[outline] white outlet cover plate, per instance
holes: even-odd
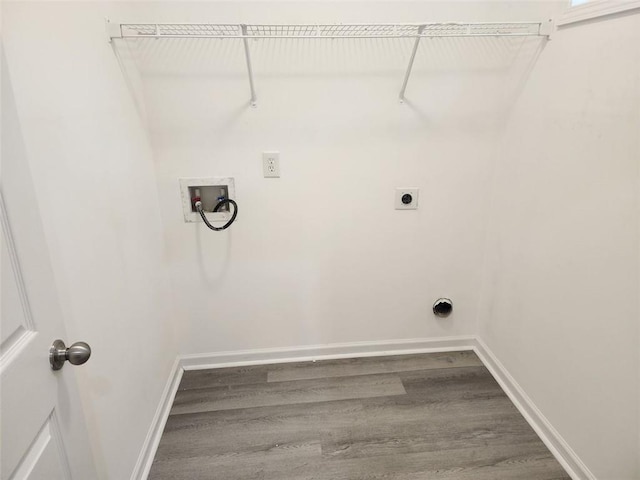
[[[395,199],[395,209],[400,210],[404,210],[417,209],[418,207],[419,188],[415,187],[400,187],[396,188]],[[412,195],[412,201],[408,204],[404,204],[402,201],[402,197],[406,194]]]
[[[262,153],[263,167],[263,176],[266,178],[280,178],[280,173],[279,152],[275,151],[266,151]]]
[[[202,220],[198,212],[192,212],[191,199],[188,187],[217,186],[227,185],[228,191],[228,195],[230,199],[236,200],[234,178],[232,177],[191,177],[189,178],[178,178],[179,183],[184,220],[187,223],[202,223]],[[231,212],[218,213],[205,212],[205,215],[210,222],[225,222],[231,219]]]

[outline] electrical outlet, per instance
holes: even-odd
[[[263,162],[263,174],[265,178],[279,178],[280,176],[279,156],[279,152],[263,152],[262,156]]]
[[[397,188],[395,196],[395,210],[401,210],[418,209],[418,199],[419,189],[416,187],[406,187],[402,188]]]

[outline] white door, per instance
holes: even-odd
[[[49,256],[20,129],[11,87],[7,75],[2,75],[2,111],[0,213],[1,221],[0,250],[1,287],[0,350],[0,479],[94,480],[97,476],[91,453],[74,375],[77,368],[90,368],[91,362],[82,366],[65,365],[61,370],[54,372],[49,363],[49,347],[58,337],[68,343],[63,326],[61,311],[56,292]],[[2,57],[2,71],[6,73],[6,63]]]

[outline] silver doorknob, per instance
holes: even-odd
[[[81,365],[87,362],[91,355],[91,348],[86,342],[76,342],[67,348],[62,340],[59,339],[54,341],[50,349],[49,356],[50,363],[53,370],[58,370],[62,368],[67,360],[74,365]]]

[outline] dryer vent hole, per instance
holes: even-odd
[[[453,309],[452,301],[447,298],[440,298],[434,303],[433,308],[433,312],[436,316],[441,317],[446,317],[450,315]]]

